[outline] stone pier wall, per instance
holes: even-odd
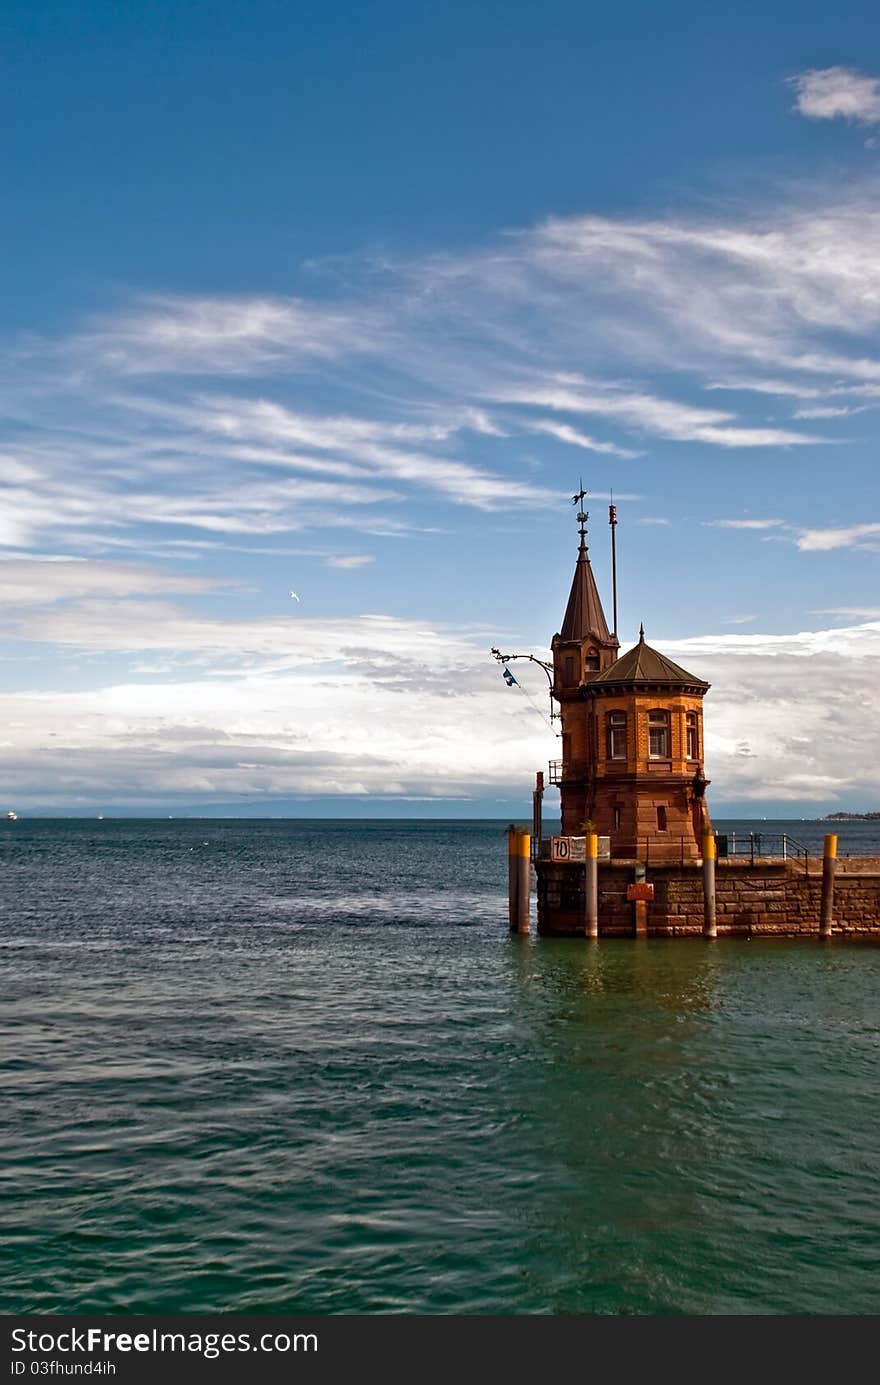
[[[802,862],[781,859],[741,860],[719,859],[716,870],[716,917],[718,936],[779,936],[818,935],[822,874],[821,860],[812,862],[807,872]],[[678,936],[701,935],[703,924],[702,870],[700,864],[647,864],[642,877],[654,886],[654,899],[646,905],[648,936]],[[834,934],[880,936],[880,859],[850,858],[839,861],[835,881]],[[543,934],[573,935],[584,932],[584,866],[540,860],[536,862],[538,931]],[[633,936],[635,905],[627,900],[627,887],[635,881],[637,863],[633,861],[599,862],[599,936]]]

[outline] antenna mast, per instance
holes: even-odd
[[[609,524],[611,528],[612,574],[613,610],[613,635],[617,640],[618,632],[617,574],[616,555],[616,538],[617,516],[616,507],[612,502],[609,506]]]

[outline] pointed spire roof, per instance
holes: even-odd
[[[563,641],[579,642],[591,637],[599,643],[614,644],[614,640],[609,631],[589,559],[585,539],[582,533],[573,581],[559,637]]]
[[[638,644],[624,654],[612,665],[592,680],[592,686],[599,685],[640,684],[685,686],[706,691],[711,684],[695,677],[645,642],[644,628],[642,624]]]

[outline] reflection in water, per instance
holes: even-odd
[[[712,1012],[718,1008],[717,954],[710,948],[626,940],[593,943],[541,939],[535,944],[510,947],[509,964],[530,1046],[529,1079],[517,1085],[518,1120],[529,1127],[542,1184],[540,1201],[522,1207],[523,1233],[529,1237],[529,1259],[538,1262],[562,1255],[569,1274],[549,1312],[580,1311],[574,1305],[594,1296],[600,1312],[608,1282],[625,1286],[617,1311],[641,1311],[647,1295],[658,1312],[679,1310],[684,1295],[676,1291],[675,1228],[698,1228],[703,1207],[691,1171],[711,1159],[716,1134],[711,1117],[718,1076],[706,1074],[704,1058]],[[568,1072],[564,1101],[549,1073]],[[669,1253],[645,1257],[643,1246],[660,1242]]]
[[[860,1270],[879,1224],[863,1179],[879,1129],[875,1102],[880,1033],[873,996],[879,972],[876,948],[830,949],[773,941],[744,947],[733,939],[705,947],[690,941],[608,941],[597,945],[543,942],[508,952],[508,975],[530,1039],[510,1110],[521,1112],[540,1189],[518,1209],[530,1259],[553,1289],[547,1312],[871,1312],[871,1290]],[[833,1264],[851,1286],[848,1296],[830,1295],[821,1275]]]
[[[682,949],[666,940],[606,939],[593,943],[580,939],[522,938],[510,937],[510,966],[527,983],[543,984],[562,997],[573,1000],[589,992],[625,995],[667,1007],[676,1012],[711,1009],[717,1004],[716,981],[719,969],[717,950],[689,938]]]

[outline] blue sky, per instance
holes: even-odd
[[[541,670],[517,665],[524,691],[506,688],[488,647],[543,653],[561,619],[577,542],[570,496],[584,477],[597,575],[608,605],[608,494],[618,502],[621,640],[635,639],[641,619],[652,642],[714,685],[707,701],[707,764],[716,812],[808,813],[877,807],[880,504],[876,468],[880,380],[880,34],[870,5],[468,5],[232,3],[68,4],[6,5],[0,37],[5,112],[0,403],[0,784],[17,811],[233,811],[511,815],[526,806],[534,770],[556,755]]]

